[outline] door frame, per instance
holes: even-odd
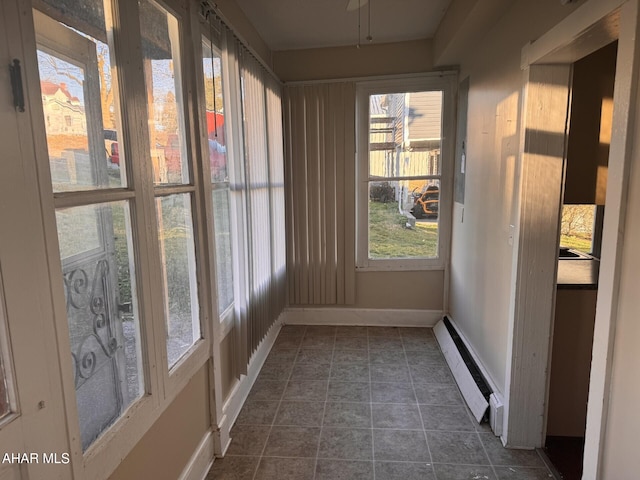
[[[626,202],[628,195],[628,175],[633,144],[631,127],[634,119],[633,105],[636,95],[640,64],[638,47],[638,0],[589,0],[537,40],[523,47],[521,67],[524,72],[524,97],[522,119],[520,196],[514,254],[513,280],[510,299],[511,322],[509,327],[503,444],[511,447],[534,448],[544,444],[548,379],[557,267],[557,235],[560,219],[560,196],[565,149],[572,63],[613,41],[618,39],[613,125],[610,152],[599,286],[590,382],[583,479],[597,478],[600,471],[607,412],[617,308]],[[556,158],[555,169],[549,174],[540,176],[540,167],[530,160]],[[544,135],[536,134],[535,125],[539,125],[544,120]],[[550,194],[546,187],[551,177],[556,186]],[[548,131],[565,134],[549,137]]]

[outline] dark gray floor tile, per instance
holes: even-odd
[[[327,402],[324,417],[323,426],[358,428],[371,428],[371,404],[365,403]]]
[[[489,465],[489,461],[485,453],[477,433],[455,432],[437,432],[431,431],[426,433],[432,457],[434,463],[462,464],[481,465]]]
[[[205,480],[252,480],[259,460],[259,456],[249,457],[241,457],[228,455],[223,458],[219,458],[215,459],[214,463]]]
[[[298,363],[325,364],[330,364],[332,361],[333,349],[315,349],[301,348],[296,358],[295,362]]]
[[[335,340],[335,349],[349,349],[368,350],[368,340],[366,336],[362,337],[352,337],[344,336],[346,337],[337,336]]]
[[[421,463],[394,462],[375,462],[375,472],[376,480],[435,480],[435,478],[431,464],[423,462]]]
[[[433,337],[418,337],[402,336],[402,342],[405,349],[408,350],[433,349],[438,347],[437,340]]]
[[[463,405],[463,401],[459,391],[455,384],[415,384],[414,387],[418,403],[422,404],[439,405]]]
[[[347,363],[351,364],[355,363],[362,364],[367,364],[369,360],[368,350],[362,350],[341,349],[335,348],[333,359],[333,363],[343,364]]]
[[[335,338],[333,335],[329,336],[325,335],[314,335],[310,336],[306,333],[305,336],[302,340],[302,348],[322,348],[329,349],[333,348]]]
[[[327,390],[327,381],[311,381],[293,380],[288,383],[284,393],[283,400],[290,401],[325,401]]]
[[[306,329],[306,336],[334,336],[336,332],[337,328],[336,326],[326,325],[309,325]]]
[[[391,350],[387,350],[371,349],[369,354],[371,364],[395,364],[406,365],[407,363],[405,355],[403,349]]]
[[[413,388],[410,384],[392,383],[381,383],[371,382],[371,390],[372,402],[378,403],[416,404],[416,399]]]
[[[366,461],[351,461],[339,460],[319,459],[316,468],[316,473],[315,480],[373,480],[373,463]]]
[[[373,428],[390,428],[399,429],[422,430],[419,411],[417,405],[391,404],[372,404]]]
[[[399,336],[390,336],[386,337],[382,336],[369,336],[369,349],[376,349],[397,350],[401,351],[403,347],[402,342]]]
[[[333,364],[330,377],[332,381],[353,382],[369,382],[369,366],[365,364]]]
[[[292,380],[328,380],[329,376],[330,366],[329,364],[307,364],[302,363],[294,365],[291,377]]]
[[[282,348],[278,349],[272,349],[268,357],[267,358],[267,362],[292,363],[293,363],[295,359],[298,352],[298,348]]]
[[[346,326],[342,327],[337,327],[336,332],[336,336],[341,337],[367,337],[368,333],[367,332],[367,327],[361,326]]]
[[[279,336],[274,343],[273,349],[285,349],[298,348],[301,344],[303,337],[293,336]]]
[[[411,374],[414,383],[435,383],[450,384],[454,383],[454,379],[447,365],[436,365],[409,366]]]
[[[232,441],[227,452],[228,455],[260,455],[267,439],[271,427],[267,426],[241,425],[233,427],[230,433]]]
[[[373,364],[370,366],[371,374],[371,382],[396,383],[410,383],[411,380],[409,374],[409,370],[406,364],[402,365],[392,364]]]
[[[420,431],[400,430],[384,430],[374,429],[374,448],[376,460],[385,461],[430,462],[429,453],[425,439],[424,432]]]
[[[329,383],[327,401],[352,402],[370,402],[370,386],[368,383],[360,382],[342,382],[331,380]]]
[[[442,365],[447,363],[443,355],[438,351],[421,350],[420,351],[409,350],[405,352],[408,364],[411,365],[415,365],[419,366],[424,365]]]
[[[324,402],[292,402],[284,401],[280,404],[274,425],[303,426],[321,426],[324,406]]]
[[[302,337],[306,331],[307,327],[306,325],[284,325],[279,332],[279,336],[297,336]]]
[[[371,337],[399,337],[401,328],[396,327],[368,327],[368,335]]]
[[[236,424],[239,425],[271,425],[277,410],[279,402],[277,401],[247,401],[243,407],[237,419]]]
[[[481,433],[480,438],[493,465],[512,466],[545,467],[544,463],[541,458],[535,450],[509,449],[503,447],[502,443],[499,438],[490,433]]]
[[[319,458],[354,460],[370,460],[372,457],[372,434],[370,429],[360,429],[338,428],[323,427],[320,440],[320,445],[318,453]]]
[[[399,329],[400,334],[404,339],[405,337],[412,338],[435,338],[432,328],[426,327],[404,327]]]
[[[259,376],[260,380],[283,381],[288,380],[292,370],[293,364],[288,362],[283,362],[273,361],[269,358],[265,363],[260,371]]]
[[[461,406],[420,405],[421,412],[425,430],[460,431],[476,431],[475,426],[467,412],[466,408]]]
[[[487,466],[454,465],[447,464],[434,464],[434,468],[438,480],[496,480],[496,478],[491,467]]]
[[[303,457],[312,458],[316,456],[320,432],[320,428],[306,427],[294,427],[274,426],[268,438],[263,456],[292,457]]]
[[[309,458],[281,458],[263,457],[260,462],[256,473],[255,480],[313,480],[315,464],[315,459]]]
[[[248,399],[252,401],[257,400],[280,400],[281,397],[287,383],[286,381],[277,381],[263,380],[258,377],[251,390]]]
[[[545,468],[527,467],[495,467],[495,470],[498,476],[498,480],[549,480],[554,478],[552,474]]]

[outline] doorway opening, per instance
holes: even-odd
[[[546,454],[564,480],[580,480],[582,473],[588,399],[601,251],[603,221],[605,209],[607,176],[613,114],[613,99],[617,50],[617,41],[608,45],[573,63],[571,86],[571,99],[564,173],[557,273],[557,286],[552,337],[545,446]]]

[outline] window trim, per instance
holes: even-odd
[[[178,19],[180,29],[180,45],[185,121],[184,129],[189,165],[190,181],[186,185],[153,185],[153,168],[149,160],[149,137],[146,129],[134,127],[147,124],[146,85],[142,68],[118,69],[114,80],[117,107],[121,122],[121,154],[125,159],[127,186],[85,191],[61,192],[54,194],[51,181],[45,131],[45,119],[42,111],[36,51],[36,36],[31,18],[33,7],[48,16],[45,3],[39,0],[33,0],[25,6],[25,21],[21,18],[21,39],[25,54],[25,69],[35,153],[38,175],[33,177],[40,194],[47,259],[58,354],[59,372],[64,403],[65,423],[74,478],[106,479],[132,450],[189,382],[208,363],[212,335],[207,297],[205,268],[201,266],[206,250],[203,238],[207,229],[199,224],[203,214],[199,165],[202,153],[192,113],[196,99],[192,91],[194,60],[190,33],[199,23],[196,6],[177,0],[152,0]],[[120,201],[128,200],[133,224],[134,252],[140,326],[141,360],[144,377],[144,391],[83,453],[81,444],[73,375],[69,354],[70,348],[55,216],[56,208]],[[167,362],[166,335],[160,266],[155,198],[171,193],[188,193],[191,197],[193,236],[196,259],[201,336],[169,371]],[[142,66],[141,50],[132,45],[140,44],[139,10],[136,2],[110,0],[114,25],[118,26],[108,47],[115,50],[119,62]],[[129,159],[143,158],[138,163]]]
[[[397,76],[369,81],[361,81],[356,84],[356,265],[357,271],[405,271],[428,270],[445,270],[449,264],[452,221],[453,178],[455,141],[455,100],[457,72],[435,72],[435,73],[406,76]],[[423,258],[371,259],[369,255],[368,193],[369,179],[369,95],[406,92],[408,93],[440,89],[443,93],[441,165],[441,180],[438,251],[437,258]]]

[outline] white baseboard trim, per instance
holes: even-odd
[[[307,325],[329,325],[352,326],[385,326],[408,327],[433,327],[443,318],[443,311],[431,310],[379,309],[345,308],[326,307],[328,308],[287,308],[283,313],[283,320],[284,324],[294,325],[298,324]]]
[[[471,374],[443,321],[440,321],[434,328],[434,333],[455,380],[467,404],[475,417],[476,421],[480,422],[489,407],[489,404],[484,397]]]
[[[204,480],[213,463],[214,457],[214,441],[212,431],[208,431],[202,439],[179,478],[178,480]]]
[[[478,354],[463,333],[451,315],[447,314],[447,316],[457,332],[486,381],[493,392],[501,403],[504,403],[504,397],[501,390],[486,369]]]
[[[231,442],[230,431],[237,418],[256,379],[270,351],[273,346],[283,324],[284,312],[273,325],[254,353],[250,361],[248,368],[247,375],[243,375],[234,387],[223,406],[223,416],[218,426],[218,435],[220,446],[220,451],[215,452],[219,456],[224,456]]]

